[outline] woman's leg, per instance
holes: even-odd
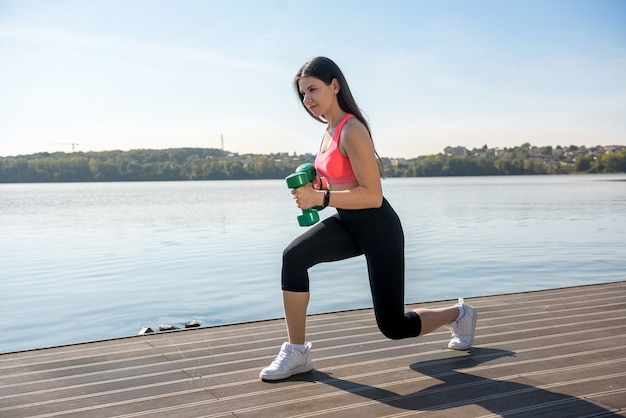
[[[459,315],[459,308],[455,306],[435,309],[417,309],[413,311],[405,312],[404,297],[404,280],[405,270],[404,247],[404,236],[401,223],[394,210],[385,199],[382,207],[378,209],[352,213],[348,213],[346,217],[346,223],[362,248],[367,259],[369,276],[375,314],[379,328],[384,335],[392,339],[398,339],[427,334],[442,326],[449,324],[456,320]]]
[[[293,344],[305,344],[306,314],[310,295],[308,269],[315,265],[320,263],[340,260],[360,255],[361,251],[344,226],[337,214],[312,227],[292,242],[285,250],[283,254],[282,283],[282,297],[289,342]]]
[[[350,232],[362,249],[367,262],[369,281],[376,320],[379,328],[386,337],[392,339],[399,339],[418,336],[421,330],[420,317],[416,312],[405,312],[404,297],[404,278],[405,270],[404,247],[404,236],[400,220],[388,202],[384,200],[380,208],[355,211],[339,211]]]
[[[302,235],[294,240],[285,250],[283,254],[283,268],[282,275],[283,303],[289,342],[283,344],[278,355],[271,364],[260,372],[260,378],[264,380],[278,380],[287,378],[293,375],[310,371],[313,366],[311,359],[310,344],[305,345],[306,313],[310,295],[309,288],[308,268],[318,263],[343,259],[359,255],[361,251],[343,225],[342,221],[335,215],[314,226]]]
[[[282,293],[283,305],[288,336],[288,342],[292,344],[305,344],[306,322],[306,313],[309,300],[310,292],[301,292],[283,291]]]

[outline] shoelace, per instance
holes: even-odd
[[[460,328],[456,322],[456,321],[449,324],[449,328],[452,332],[452,333],[456,334],[460,333],[461,329]]]
[[[293,351],[286,352],[281,350],[272,363],[272,366],[281,366],[284,361],[290,356]]]
[[[450,326],[449,330],[450,329],[452,336],[453,339],[463,340],[464,338],[461,332],[461,330],[458,326],[457,327],[455,322],[453,322],[454,325]]]

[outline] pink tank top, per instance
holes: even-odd
[[[327,179],[329,184],[343,184],[357,181],[352,168],[349,158],[342,155],[339,149],[339,142],[342,129],[345,124],[353,115],[348,113],[340,122],[337,126],[330,144],[328,148],[325,152],[318,152],[315,161],[315,168],[321,175]]]

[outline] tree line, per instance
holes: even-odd
[[[612,173],[626,173],[626,147],[617,152],[591,153],[577,153],[574,158],[565,154],[553,155],[549,146],[547,152],[531,155],[527,147],[516,147],[509,150],[505,149],[503,154],[497,155],[491,150],[482,149],[469,151],[467,155],[457,156],[446,154],[428,155],[409,160],[397,162],[386,167],[386,173],[391,177],[426,177],[449,176],[523,175],[588,173],[586,174]]]
[[[263,155],[259,154],[234,154],[220,149],[204,148],[178,148],[163,150],[146,150],[57,153],[41,153],[23,156],[0,157],[0,183],[53,182],[145,181],[219,180],[268,179],[281,179],[292,173],[299,164],[313,161],[314,155],[289,155],[285,153]],[[563,153],[557,157],[547,152],[537,155],[530,152],[530,146],[526,145],[502,150],[498,153],[485,147],[468,151],[463,155],[453,155],[448,152],[409,159],[395,159],[383,158],[387,177],[477,176],[490,175],[513,175],[626,172],[626,148],[614,152],[578,154],[575,159],[566,159]]]
[[[189,148],[180,149],[119,151],[56,153],[40,153],[26,156],[10,157],[0,157],[0,182],[88,182],[111,181],[166,181],[199,180],[263,179],[284,177],[294,170],[290,162],[282,162],[279,154],[239,156],[217,149]]]

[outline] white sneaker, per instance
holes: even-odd
[[[459,298],[456,306],[462,306],[464,310],[464,315],[459,319],[447,325],[447,327],[451,330],[452,338],[448,345],[449,349],[464,350],[470,348],[473,343],[475,332],[477,317],[477,309],[469,305],[465,304],[463,298]]]
[[[278,380],[285,379],[293,375],[307,372],[313,369],[313,365],[311,359],[311,355],[310,351],[311,347],[311,343],[307,343],[305,353],[302,353],[292,347],[289,343],[285,342],[282,345],[279,353],[272,363],[261,371],[259,376],[263,380]]]

